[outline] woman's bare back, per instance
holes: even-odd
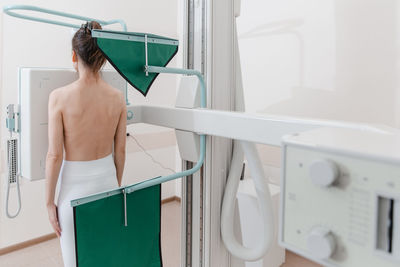
[[[125,103],[122,93],[109,85],[100,78],[95,83],[82,81],[77,81],[71,84],[56,90],[56,97],[61,109],[64,133],[64,138],[65,160],[74,161],[83,161],[99,159],[108,155],[112,152],[114,140],[120,117],[124,107]]]

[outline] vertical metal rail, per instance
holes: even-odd
[[[193,208],[193,175],[189,175],[191,176],[186,176],[186,181],[184,191],[185,189],[186,195],[186,204],[185,215],[186,225],[184,225],[185,235],[185,265],[183,266],[190,267],[192,266],[192,234],[193,218],[192,214]],[[193,167],[193,163],[192,163],[188,161],[183,161],[185,165],[183,165],[185,169],[189,169]]]
[[[199,257],[201,261],[199,265],[202,267],[206,265],[205,256],[205,225],[206,199],[206,186],[205,171],[204,171],[206,163],[203,163],[203,167],[200,171],[200,230],[200,236]],[[207,43],[206,45],[207,37],[207,30],[206,9],[207,1],[203,0],[201,8],[201,23],[202,27],[201,40],[201,72],[205,75],[207,72]],[[205,82],[207,85],[206,77]]]
[[[187,38],[186,43],[187,55],[184,68],[190,69],[194,69],[194,0],[187,0]]]
[[[206,198],[207,194],[206,187],[205,171],[207,166],[203,164],[203,168],[195,174],[192,183],[192,249],[192,267],[202,267],[206,266],[204,250],[205,234],[205,227],[204,227],[206,207]],[[206,83],[207,69],[206,59],[207,55],[206,44],[207,29],[206,24],[206,14],[205,10],[208,0],[195,0],[193,8],[193,21],[192,26],[193,30],[193,34],[192,38],[193,42],[193,53],[192,60],[193,68],[201,71],[204,76],[204,79]],[[207,98],[207,103],[210,103],[211,98]]]
[[[183,203],[182,212],[182,235],[185,236],[181,239],[185,241],[184,246],[183,253],[184,257],[181,266],[186,267],[192,267],[192,228],[193,194],[193,174],[183,179],[182,188],[182,192],[185,197],[182,202]],[[194,0],[187,0],[186,3],[186,35],[188,39],[184,40],[186,55],[186,60],[184,60],[184,68],[190,69],[194,69]],[[193,167],[193,163],[183,160],[182,161],[183,170],[191,169]]]

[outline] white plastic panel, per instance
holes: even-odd
[[[47,131],[48,117],[47,112],[49,95],[52,90],[66,85],[75,81],[78,77],[77,73],[72,69],[52,69],[30,68],[21,68],[19,75],[19,101],[21,114],[20,151],[20,175],[30,180],[36,180],[45,178],[45,162],[48,145],[48,136]],[[102,73],[103,79],[111,85],[125,93],[126,82],[117,72],[105,69]]]
[[[237,204],[235,208],[235,218],[238,222],[235,226],[235,231],[245,247],[251,248],[257,246],[258,242],[260,242],[260,234],[263,230],[262,219],[260,214],[256,191],[255,189],[253,180],[249,178],[240,181],[237,196]],[[278,243],[278,237],[275,235],[270,249],[262,259],[252,262],[245,262],[235,258],[232,267],[274,267],[281,266],[285,261],[285,251]],[[269,187],[271,193],[273,208],[275,234],[278,230],[278,216],[279,210],[280,188],[277,186],[270,184]]]
[[[186,131],[176,130],[175,131],[176,137],[179,150],[180,154],[180,157],[184,160],[193,162],[197,162],[199,160],[200,156],[200,136],[195,133]]]
[[[184,108],[195,108],[200,106],[200,86],[198,78],[195,76],[182,76],[180,81],[178,93],[175,106],[177,107]]]
[[[175,106],[181,108],[186,108],[190,109],[195,108],[200,106],[200,87],[198,78],[195,76],[182,76],[180,80],[179,88],[176,100]],[[195,133],[187,131],[176,130],[175,132],[178,146],[181,158],[185,160],[193,162],[197,162],[199,158],[200,148],[200,136]]]
[[[343,133],[336,139],[332,131],[324,131],[314,130],[307,133],[285,138],[283,168],[280,241],[284,247],[326,266],[345,267],[361,266],[366,267],[389,267],[400,266],[400,166],[394,157],[386,158],[378,153],[374,156],[368,153],[368,139],[366,133],[359,131],[359,140],[344,137]],[[330,160],[339,170],[339,177],[330,185],[322,186],[316,183],[310,176],[310,166],[317,160]],[[307,240],[315,229],[326,229],[334,240],[334,247],[333,254],[325,259],[315,249],[309,247]],[[392,148],[388,147],[386,155],[394,155],[390,152],[396,147],[396,142],[393,142]],[[346,144],[351,141],[353,144],[347,148],[343,147],[338,143]],[[386,135],[380,135],[382,140],[391,139]],[[375,135],[374,141],[379,143],[379,135]],[[390,200],[392,204],[392,215],[389,211]],[[321,236],[322,243],[328,236]]]

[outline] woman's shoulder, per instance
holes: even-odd
[[[55,101],[63,97],[68,90],[68,89],[72,87],[72,84],[70,84],[65,86],[57,88],[53,90],[52,91],[49,96],[49,100],[51,100]]]
[[[68,89],[69,85],[66,86],[57,88],[51,91],[49,98],[48,105],[50,110],[55,110],[53,111],[60,110],[60,111],[63,109],[65,101],[65,95]]]
[[[124,95],[122,91],[118,89],[115,88],[109,84],[105,82],[104,83],[104,89],[112,96],[117,100],[122,100],[124,99]]]
[[[119,94],[121,91],[114,87],[110,85],[110,84],[103,80],[103,84],[104,88],[110,91],[111,92],[116,93],[114,94]]]

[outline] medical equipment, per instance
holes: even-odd
[[[239,182],[237,197],[237,204],[235,209],[234,226],[234,232],[239,241],[246,247],[253,247],[259,244],[260,240],[260,230],[264,228],[262,219],[258,203],[258,199],[253,180],[251,179],[251,175],[245,170],[244,179]],[[273,240],[270,247],[265,256],[263,256],[259,261],[244,261],[237,258],[232,258],[233,263],[232,266],[239,267],[274,267],[281,266],[285,261],[285,249],[279,245],[278,241],[279,219],[280,187],[277,185],[269,184],[271,195],[273,211],[274,229]]]
[[[76,240],[75,244],[76,250],[76,266],[83,267],[110,266],[162,266],[161,247],[161,184],[137,190],[134,194],[116,194],[112,191],[107,192],[102,198],[87,202],[85,198],[77,201],[85,204],[73,206],[75,236]]]
[[[253,261],[261,259],[271,247],[274,236],[274,226],[272,202],[268,179],[265,175],[255,144],[248,142],[234,140],[233,154],[224,196],[221,213],[221,234],[225,245],[229,252],[236,257],[246,261]],[[237,241],[234,232],[234,207],[244,160],[245,154],[252,172],[252,176],[256,190],[259,210],[261,214],[263,229],[261,241],[256,247],[249,248],[245,247]],[[235,40],[236,60],[235,65],[236,69],[235,100],[235,110],[245,112],[244,96],[238,42],[236,26],[236,18],[235,19]],[[238,4],[239,10],[235,10],[235,17],[239,17],[240,11],[240,4]]]
[[[282,188],[280,241],[283,246],[325,266],[333,267],[368,266],[399,266],[400,262],[400,147],[400,135],[396,132],[384,134],[350,129],[322,128],[284,137],[283,143]]]
[[[99,48],[110,63],[120,74],[130,84],[142,94],[146,96],[152,84],[159,74],[158,72],[149,72],[143,68],[150,65],[165,67],[176,54],[178,50],[178,40],[150,34],[130,32],[124,32],[101,30],[92,30],[92,36],[96,41]],[[144,76],[144,70],[146,71]]]
[[[223,236],[226,245],[233,255],[245,260],[254,260],[258,259],[264,255],[271,243],[273,233],[272,208],[267,180],[264,177],[263,170],[254,145],[246,141],[249,136],[247,129],[256,128],[261,125],[253,125],[248,128],[245,127],[243,131],[232,128],[231,132],[227,129],[237,124],[242,119],[249,123],[249,116],[247,115],[241,118],[236,114],[211,111],[208,115],[205,110],[199,110],[184,108],[170,108],[148,107],[148,113],[145,106],[135,111],[135,107],[128,107],[136,116],[136,121],[147,122],[153,124],[176,128],[176,129],[202,133],[207,133],[220,130],[220,135],[225,137],[230,134],[235,135],[240,132],[246,137],[242,138],[233,138],[242,140],[240,144],[249,161],[249,166],[255,179],[260,208],[264,223],[265,228],[261,245],[255,248],[244,248],[234,239],[232,222],[233,220],[233,205],[236,196],[238,180],[230,177],[225,192],[224,205],[222,209],[221,224]],[[149,180],[137,185],[127,187],[123,189],[127,194],[143,188],[191,174],[197,171],[200,167],[204,158],[205,146],[204,135],[200,136],[200,159],[193,168],[184,172]],[[201,74],[195,71],[168,68],[153,66],[145,66],[145,70],[150,73],[155,72],[191,74],[195,74],[199,79],[201,87],[201,97],[200,106],[205,108],[205,89]],[[243,152],[238,152],[234,151],[234,156],[230,176],[235,177],[241,174],[241,167],[243,160]],[[105,38],[110,38],[120,42],[122,37],[118,36],[119,33],[116,32],[112,35],[100,37]],[[238,109],[242,108],[240,97],[236,100]],[[195,130],[198,125],[204,126],[204,130]],[[142,40],[146,48],[146,34]],[[86,201],[93,201],[93,197],[88,197]],[[258,136],[261,131],[255,131],[254,134]],[[346,127],[345,124],[337,124],[341,127]],[[184,112],[192,114],[185,117]],[[183,125],[188,125],[187,129],[182,128]],[[74,207],[77,203],[73,201],[72,204]],[[209,120],[203,119],[209,115]],[[313,127],[308,123],[306,127]],[[143,56],[138,58],[143,61]],[[127,123],[133,123],[130,119]],[[131,41],[125,39],[126,43]],[[221,117],[217,119],[219,113]],[[350,124],[350,128],[355,126]],[[265,141],[265,137],[261,138]]]
[[[60,21],[53,20],[41,18],[33,16],[25,15],[14,12],[14,10],[18,10],[31,11],[48,14],[61,17],[74,19],[84,21],[96,21],[103,26],[119,23],[125,32],[127,28],[125,21],[117,19],[108,21],[100,20],[88,17],[73,14],[69,13],[56,11],[35,6],[27,5],[10,5],[3,7],[4,13],[14,17],[46,23],[61,26],[72,28],[80,28],[82,25],[67,23]]]
[[[14,111],[14,105],[11,104],[7,106],[7,112],[6,127],[8,128],[10,136],[7,142],[7,167],[8,167],[6,196],[5,209],[7,217],[11,218],[15,218],[20,213],[21,207],[21,200],[19,180],[18,169],[18,140],[15,138],[13,138],[13,132],[17,132],[16,123],[16,117],[19,113]],[[9,211],[9,204],[10,192],[11,184],[13,184],[16,183],[17,197],[17,211],[12,215]]]
[[[273,235],[272,205],[268,185],[268,181],[265,177],[262,166],[255,147],[252,143],[241,141],[240,143],[236,142],[232,165],[223,203],[221,226],[223,239],[226,246],[232,254],[241,259],[252,261],[260,259],[266,252],[271,244]],[[137,88],[145,95],[156,76],[151,80],[151,74],[158,73],[194,74],[199,78],[201,90],[201,94],[200,107],[206,107],[205,98],[205,86],[201,74],[195,71],[184,70],[154,66],[148,66],[147,64],[155,64],[164,65],[168,63],[171,57],[175,54],[177,50],[169,47],[174,47],[177,43],[177,41],[156,36],[141,35],[136,33],[122,33],[106,31],[93,30],[92,36],[97,38],[97,43],[102,51],[111,62],[111,63],[121,74],[121,69],[125,69],[125,72],[136,74],[130,77],[123,73],[122,75],[127,79],[132,79],[131,83],[144,80],[149,80],[144,86],[144,93],[142,88]],[[233,231],[233,219],[234,207],[238,186],[238,175],[240,177],[243,160],[243,152],[247,157],[249,161],[249,165],[252,171],[256,186],[259,203],[264,225],[263,236],[261,245],[255,248],[243,248],[236,240]],[[242,88],[239,84],[237,96],[237,104],[238,110],[244,110],[244,100],[240,91]],[[172,174],[168,177],[160,177],[158,181],[163,182],[188,175]],[[138,66],[143,66],[144,63],[146,76],[143,75],[143,72],[137,71]],[[123,58],[120,54],[128,54],[126,62],[117,62]],[[200,149],[204,150],[205,144],[201,135],[200,145]],[[157,53],[157,57],[149,57],[153,49],[153,54]],[[136,55],[143,54],[144,51],[145,57]],[[196,167],[201,165],[198,160]],[[240,150],[239,145],[242,147],[243,151]],[[200,163],[204,159],[202,155]],[[113,56],[117,59],[113,61]],[[144,46],[140,42],[144,42]],[[131,191],[126,189],[128,193]],[[240,68],[238,72],[240,75]]]
[[[149,180],[139,185],[135,185],[117,190],[116,194],[125,194],[183,176],[192,174],[200,169],[204,158],[205,150],[205,134],[240,140],[252,168],[259,179],[260,196],[264,197],[262,205],[270,206],[265,197],[267,192],[265,186],[266,181],[262,177],[261,165],[257,158],[254,146],[247,142],[253,142],[280,146],[282,136],[287,134],[304,131],[323,126],[328,126],[341,128],[358,129],[359,135],[365,132],[374,132],[378,135],[385,135],[385,131],[368,125],[300,119],[276,116],[254,115],[213,110],[206,110],[205,86],[201,73],[197,71],[166,68],[158,66],[151,66],[152,55],[149,54],[149,34],[126,33],[116,32],[108,32],[104,39],[111,39],[110,43],[118,43],[122,41],[131,42],[128,37],[139,37],[138,41],[143,48],[144,56],[139,58],[144,69],[137,71],[142,75],[151,78],[154,73],[174,73],[196,75],[202,88],[201,97],[201,110],[195,105],[188,105],[194,108],[188,108],[183,105],[179,107],[129,106],[128,113],[135,116],[128,116],[128,123],[140,122],[173,128],[179,131],[201,134],[200,139],[200,153],[193,153],[190,157],[199,154],[194,168],[181,173]],[[257,252],[241,248],[230,235],[229,226],[223,228],[228,230],[224,235],[227,245],[237,255],[246,259],[256,259],[268,246],[271,236],[266,235],[268,229],[264,234],[267,242],[260,246]],[[393,210],[395,200],[382,198],[378,202],[382,213]],[[317,235],[329,236],[328,231],[316,230],[311,234],[310,243],[314,245]],[[389,246],[383,235],[379,240],[379,247],[383,250],[393,250],[393,243]],[[235,192],[235,179],[231,179],[232,183],[225,195],[228,200],[232,200],[230,193]],[[243,152],[239,153],[235,151],[235,162],[243,162]],[[230,219],[232,209],[226,208],[223,212],[223,217]],[[240,171],[235,171],[237,164],[232,164],[232,178]],[[380,232],[390,231],[384,229],[385,222],[379,222]],[[240,98],[237,98],[237,109],[240,110]],[[333,247],[332,241],[328,241],[328,250]],[[101,31],[94,30],[92,34],[101,34]],[[264,216],[264,220],[271,220],[271,217]],[[237,151],[240,151],[240,146],[236,145]],[[103,36],[96,37],[99,41]],[[318,170],[321,162],[316,165]],[[265,225],[266,229],[272,225]],[[159,37],[154,37],[158,39],[166,39]],[[223,204],[233,203],[228,201]],[[324,255],[328,254],[325,249]],[[328,236],[329,240],[334,239]],[[327,183],[324,179],[323,183]]]
[[[206,108],[206,92],[204,80],[200,72],[193,70],[188,70],[169,68],[164,67],[177,52],[178,41],[171,39],[149,34],[131,33],[100,30],[92,30],[92,36],[95,38],[100,49],[111,63],[117,70],[128,82],[139,90],[142,94],[146,95],[150,86],[159,73],[168,73],[194,75],[199,79],[201,89],[200,94],[200,107]],[[256,249],[248,249],[246,253],[240,252],[241,248],[235,240],[233,233],[233,224],[228,228],[228,232],[222,236],[232,239],[225,242],[231,249],[232,253],[241,258],[248,260],[254,260],[263,256],[271,242],[272,230],[272,210],[267,182],[262,171],[261,164],[254,146],[250,143],[242,142],[241,145],[250,162],[250,166],[254,171],[254,175],[257,181],[256,185],[261,207],[265,227],[264,234],[266,240],[260,248]],[[164,177],[149,180],[140,184],[139,187],[142,188],[189,175],[199,170],[204,160],[205,152],[205,135],[200,135],[200,157],[196,164],[192,169]],[[235,203],[237,188],[234,184],[226,192],[227,201]],[[42,9],[33,8],[32,10],[63,16],[65,14]],[[58,22],[47,20],[36,20],[57,25],[68,26]],[[14,9],[25,9],[28,7],[23,6],[21,7],[8,7],[4,10],[8,12]],[[233,219],[233,208],[230,209],[224,208],[230,212],[225,217]],[[129,194],[133,191],[132,187],[120,189]],[[238,161],[243,162],[242,152],[238,152]],[[66,17],[76,17],[67,13]],[[32,17],[21,16],[27,19],[32,19]],[[10,15],[16,16],[15,12]],[[139,55],[144,53],[144,57]],[[237,174],[232,171],[232,175]],[[229,246],[233,243],[233,247]]]
[[[178,41],[173,39],[155,35],[143,33],[120,32],[114,31],[92,30],[92,37],[96,38],[98,46],[105,56],[124,78],[144,95],[146,95],[152,83],[159,73],[179,74],[196,76],[200,84],[200,107],[206,108],[206,86],[202,74],[196,70],[161,67],[166,65],[177,52]],[[196,164],[193,168],[182,172],[160,177],[146,181],[134,186],[130,186],[120,189],[128,194],[140,189],[190,175],[198,171],[201,167],[203,163],[205,155],[205,135],[200,135],[200,154]],[[158,64],[162,66],[145,65],[152,63]],[[125,53],[132,56],[132,58],[124,56]],[[150,57],[151,52],[156,56]],[[73,206],[77,203],[72,202]]]

